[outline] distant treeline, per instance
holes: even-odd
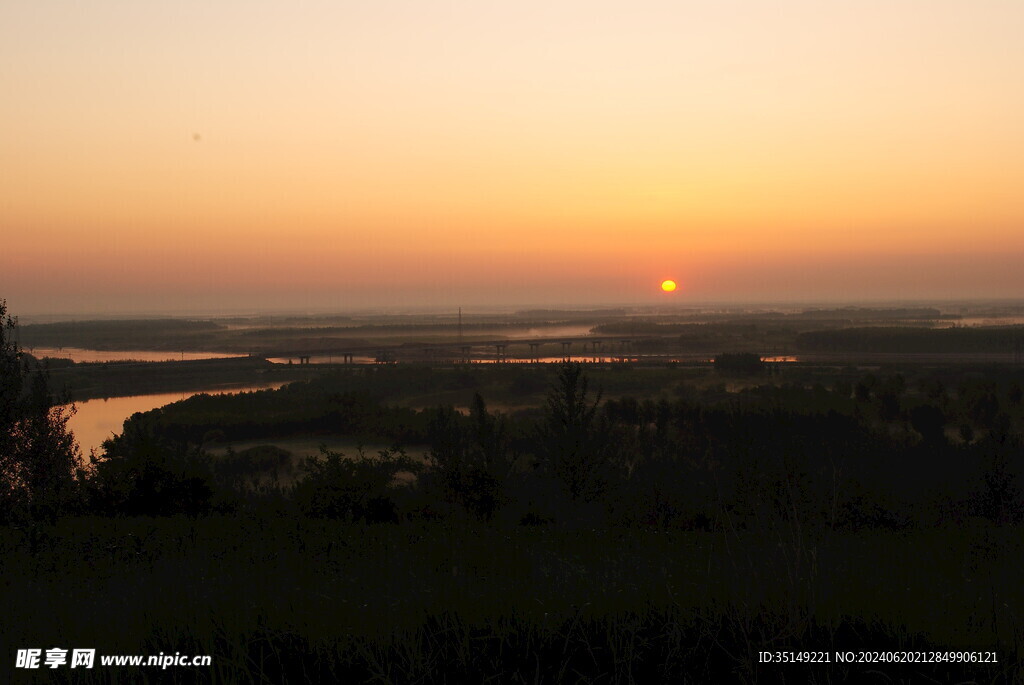
[[[177,319],[168,319],[142,320],[110,320],[76,321],[22,325],[18,330],[20,344],[25,348],[70,346],[97,349],[131,349],[138,344],[151,349],[180,349],[180,345],[195,339],[206,339],[200,335],[225,329],[212,321]]]
[[[784,312],[774,311],[745,313],[741,315],[734,313],[720,313],[699,317],[708,320],[762,320],[854,322],[877,321],[919,321],[957,319],[959,315],[942,314],[938,309],[925,307],[911,308],[884,308],[844,307],[843,308],[809,309],[798,312]]]
[[[893,322],[907,321],[924,323],[934,320],[960,319],[959,315],[945,315],[935,308],[851,308],[813,309],[792,313],[774,311],[739,313],[733,312],[651,316],[639,317],[602,324],[595,332],[621,333],[633,330],[656,333],[671,333],[685,331],[687,326],[708,325],[744,325],[774,323],[791,323],[810,322],[814,324],[847,325],[854,322],[878,321]]]
[[[646,320],[635,320],[600,324],[593,329],[594,334],[617,335],[665,335],[680,334],[683,341],[696,339],[715,340],[747,336],[763,331],[765,327],[752,322],[735,321],[708,323],[664,323]]]
[[[855,383],[841,381],[832,386],[762,385],[731,393],[718,386],[685,398],[640,399],[627,396],[602,402],[579,365],[564,365],[549,391],[545,406],[511,414],[493,414],[478,395],[466,415],[444,405],[421,410],[386,405],[365,392],[332,393],[326,384],[306,383],[233,397],[200,396],[132,417],[121,436],[106,444],[107,454],[87,491],[97,513],[127,507],[135,514],[199,513],[268,505],[238,480],[240,470],[282,469],[290,463],[277,451],[268,460],[253,453],[223,466],[202,451],[217,442],[291,435],[338,435],[395,445],[379,457],[334,454],[295,466],[303,473],[294,485],[275,490],[272,501],[306,515],[368,521],[465,516],[530,524],[616,525],[703,529],[751,525],[770,516],[812,527],[898,529],[984,519],[1001,524],[1024,521],[1024,463],[1020,459],[1024,408],[1021,382],[974,380],[951,390],[935,379],[909,389],[903,376],[863,376]],[[406,459],[401,445],[429,445],[427,464]],[[412,486],[394,487],[394,479],[404,472],[417,475]]]
[[[926,329],[911,327],[866,327],[800,332],[795,341],[797,350],[807,352],[878,352],[901,353],[990,353],[1019,351],[1024,340],[1024,327],[1017,326],[985,327]]]
[[[305,435],[334,435],[374,441],[427,442],[431,408],[420,411],[401,406],[411,398],[461,397],[466,404],[475,392],[484,392],[494,401],[525,407],[508,413],[507,419],[528,433],[528,424],[542,412],[545,393],[558,378],[558,365],[537,368],[495,365],[448,369],[384,366],[321,375],[277,389],[230,395],[198,395],[135,416],[128,422],[144,422],[162,436],[184,443],[201,444],[211,430],[219,433],[222,440],[234,441]],[[1021,404],[1024,373],[1008,371],[995,379],[976,369],[922,371],[913,376],[835,371],[830,378],[786,372],[789,381],[780,385],[757,377],[767,371],[758,354],[726,353],[715,356],[714,373],[700,387],[685,379],[701,378],[684,369],[618,369],[589,371],[590,383],[602,387],[602,411],[613,411],[619,402],[651,408],[657,398],[676,398],[705,407],[784,408],[799,412],[833,411],[856,417],[898,423],[910,431],[910,414],[918,404],[933,405],[941,410],[943,424],[951,430],[969,429],[981,433],[1002,411],[1024,420],[1024,408]],[[727,392],[724,381],[745,378],[753,387],[737,392]],[[263,363],[256,360],[233,360],[240,368]],[[437,398],[424,406],[437,406]]]
[[[549,319],[553,317],[564,319],[581,320],[579,319],[589,320],[595,317],[614,317],[627,315],[627,310],[620,308],[609,308],[605,309],[583,310],[553,309],[541,309],[523,310],[515,312],[514,316],[522,318],[537,319]]]
[[[650,321],[604,323],[595,327],[593,333],[601,335],[618,335],[624,338],[640,338],[634,342],[636,350],[650,353],[695,352],[711,353],[719,350],[738,351],[763,351],[773,348],[779,349],[790,347],[797,334],[797,329],[790,324],[771,322],[734,321],[710,323],[662,323]]]
[[[68,400],[76,402],[94,399],[154,393],[194,391],[198,388],[237,387],[243,385],[260,385],[285,382],[305,378],[312,373],[307,366],[274,364],[259,358],[237,357],[217,359],[181,361],[147,362],[125,361],[75,363],[65,359],[44,359],[44,364],[48,368],[52,387],[68,396]]]
[[[894,319],[898,320],[923,319],[935,320],[961,318],[957,315],[943,315],[938,309],[922,307],[918,308],[870,308],[848,307],[846,308],[824,309],[811,309],[795,314],[785,315],[791,318],[816,319],[822,318],[829,319],[843,318],[852,320],[875,319]]]
[[[843,327],[855,322],[882,321],[887,323],[912,322],[914,326],[923,326],[934,320],[959,319],[957,315],[942,315],[939,310],[929,308],[889,309],[842,308],[837,309],[809,310],[797,313],[767,312],[757,312],[740,315],[733,313],[693,315],[687,318],[700,319],[696,321],[681,321],[674,316],[642,317],[603,323],[594,328],[594,332],[600,334],[692,334],[697,331],[706,330],[722,334],[748,332],[757,328],[777,329],[782,326],[809,324],[813,329]]]
[[[739,332],[744,333],[756,330],[755,324],[740,324],[718,323],[713,324],[701,323],[666,323],[643,319],[635,319],[635,320],[606,323],[595,326],[593,330],[594,334],[619,335],[652,334],[664,334],[693,333],[705,331],[726,334]]]
[[[324,393],[323,389],[298,383],[276,390],[263,390],[232,395],[195,395],[185,400],[132,417],[130,421],[156,431],[162,438],[181,444],[201,444],[212,436],[219,441],[237,441],[297,436],[337,435],[368,440],[383,440],[408,444],[425,441],[427,429],[427,416],[412,409],[381,404],[365,392]]]
[[[277,328],[259,328],[240,331],[239,335],[247,337],[263,337],[283,334],[311,334],[315,335],[338,334],[367,333],[441,332],[452,334],[459,330],[468,331],[498,331],[508,328],[542,328],[563,326],[578,323],[574,321],[564,321],[507,320],[487,322],[465,322],[461,324],[454,322],[373,324],[360,324],[349,326],[299,327],[283,329]]]

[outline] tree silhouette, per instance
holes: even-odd
[[[467,421],[451,407],[438,407],[434,412],[429,429],[431,446],[429,457],[432,476],[442,488],[447,500],[460,505],[478,518],[489,520],[505,501],[504,488],[514,466],[515,456],[511,446],[506,424],[503,417],[490,414],[481,395],[475,392]]]
[[[17,322],[8,314],[5,300],[0,300],[0,509],[7,518],[53,519],[67,508],[74,499],[76,479],[81,465],[79,448],[66,425],[74,410],[59,403],[50,391],[46,371],[35,359],[22,353],[13,336]]]
[[[603,492],[607,483],[612,443],[602,437],[607,433],[607,424],[598,420],[597,411],[601,397],[600,391],[592,402],[588,396],[588,382],[580,363],[566,362],[561,365],[558,376],[548,394],[545,417],[538,429],[540,466],[560,481],[573,500],[592,501]]]

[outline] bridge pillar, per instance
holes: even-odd
[[[621,360],[624,362],[628,360],[632,351],[632,345],[633,341],[629,339],[624,339],[620,341],[620,350],[622,354]]]
[[[540,343],[534,342],[529,342],[530,352],[530,361],[534,363],[539,363],[539,349]]]

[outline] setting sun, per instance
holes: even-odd
[[[672,280],[666,280],[661,283],[661,289],[665,292],[672,292],[676,290],[677,286],[676,282]]]

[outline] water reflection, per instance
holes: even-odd
[[[146,411],[199,394],[228,394],[267,389],[275,389],[283,386],[285,382],[277,382],[268,384],[194,391],[152,394],[104,399],[95,399],[76,403],[76,413],[69,421],[69,426],[78,441],[84,456],[88,457],[91,449],[95,449],[97,454],[102,453],[101,446],[103,441],[122,431],[124,421],[135,413]]]
[[[574,338],[587,336],[591,334],[592,325],[566,325],[564,326],[552,326],[521,328],[496,329],[495,334],[503,338],[514,339],[554,338],[558,337]]]
[[[322,355],[310,355],[302,358],[308,359],[305,363],[314,365],[327,364],[340,364],[345,363],[345,356],[342,354],[324,354]],[[348,363],[359,364],[369,364],[374,363],[378,360],[373,356],[369,355],[351,355],[350,359]],[[276,357],[268,358],[267,361],[279,364],[296,364],[300,363],[300,357]]]
[[[473,358],[469,363],[478,364],[509,363],[528,364],[532,363],[551,364],[567,361],[586,363],[639,363],[643,362],[652,363],[713,363],[715,359],[702,355],[653,355],[624,354],[626,355],[596,356],[583,355],[559,356],[542,356],[534,359],[520,358],[497,359],[493,357],[487,358]],[[761,361],[768,363],[788,363],[801,361],[800,357],[789,355],[762,356]]]
[[[705,355],[696,354],[687,356],[679,355],[608,354],[597,356],[581,354],[563,355],[545,355],[532,358],[524,357],[496,357],[493,351],[489,353],[474,350],[469,358],[454,356],[450,353],[442,357],[427,359],[396,360],[392,353],[381,358],[365,355],[355,355],[348,363],[355,364],[371,364],[400,361],[404,363],[418,363],[429,362],[443,364],[457,364],[462,363],[475,364],[555,364],[567,361],[594,364],[629,363],[713,363],[714,359]],[[312,365],[343,364],[344,357],[340,355],[313,355],[302,359],[307,359],[306,364]],[[762,357],[762,361],[768,363],[789,363],[802,361],[800,357],[789,355],[772,355]],[[269,358],[271,362],[282,364],[298,364],[300,357],[290,358]]]
[[[472,358],[469,363],[478,364],[506,363],[515,364],[530,364],[534,363],[547,364],[554,364],[566,361],[585,363],[605,363],[639,361],[638,356],[601,356],[573,355],[571,356],[542,356],[535,358],[505,358],[499,359],[493,358]]]
[[[53,348],[35,347],[24,350],[38,359],[51,358],[69,359],[76,363],[89,362],[138,361],[150,362],[171,361],[188,361],[234,357],[240,356],[232,353],[203,351],[199,352],[179,351],[127,350],[99,350],[68,347],[64,348]]]

